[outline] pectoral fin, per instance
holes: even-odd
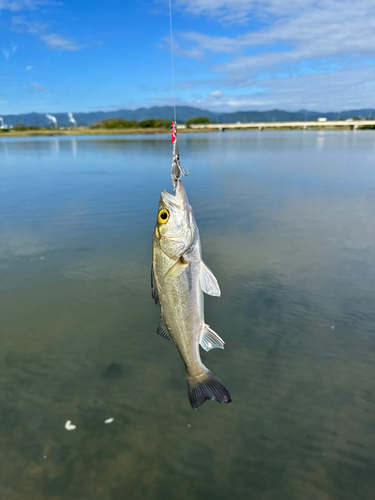
[[[168,340],[171,340],[168,330],[162,317],[161,316],[159,326],[157,330],[157,333]]]
[[[205,325],[205,329],[202,335],[200,342],[201,347],[206,351],[208,351],[214,348],[219,348],[224,349],[224,345],[225,343],[216,332],[212,330],[209,326],[210,325]]]
[[[181,257],[167,272],[165,275],[165,278],[170,278],[178,276],[185,270],[189,263],[182,258],[184,257]]]
[[[201,261],[201,267],[200,282],[201,288],[203,292],[209,295],[216,296],[220,296],[221,294],[220,288],[218,284],[217,280],[210,269]]]

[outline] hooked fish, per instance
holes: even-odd
[[[191,406],[195,409],[210,398],[224,404],[231,402],[231,396],[220,380],[207,369],[200,359],[199,345],[206,351],[215,348],[224,349],[224,341],[204,321],[204,293],[215,296],[220,296],[221,292],[216,278],[203,261],[198,227],[181,180],[176,179],[175,196],[163,190],[159,201],[157,221],[153,238],[153,259],[151,277],[152,295],[156,304],[160,304],[161,314],[160,324],[157,331],[160,335],[174,342],[185,364],[188,384],[188,393]]]

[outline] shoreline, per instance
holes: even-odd
[[[170,134],[170,130],[163,128],[156,128],[148,129],[143,128],[121,129],[108,129],[104,128],[96,129],[92,129],[88,127],[79,127],[71,130],[66,129],[64,130],[45,129],[39,130],[25,130],[15,131],[11,128],[9,132],[0,132],[0,138],[13,137],[36,137],[41,136],[50,137],[92,135],[141,135]],[[205,130],[197,129],[188,129],[182,128],[177,131],[180,133],[214,132],[218,130],[204,129]]]
[[[74,129],[55,130],[53,129],[31,130],[22,130],[16,131],[12,129],[8,132],[0,132],[0,138],[12,137],[43,137],[89,135],[143,135],[170,134],[169,129],[161,128],[155,128],[149,129],[145,128],[123,129],[105,129],[107,128],[92,129],[88,127],[78,127]],[[244,130],[263,131],[272,130],[303,130],[307,131],[330,130],[353,130],[353,124],[335,125],[310,124],[307,126],[299,123],[294,125],[290,123],[284,125],[280,124],[274,125],[262,123],[263,124],[239,125],[233,124],[213,125],[204,127],[194,125],[188,129],[183,124],[178,127],[178,134],[221,132],[231,130],[235,131]],[[375,129],[363,123],[355,125],[354,130],[375,130]]]

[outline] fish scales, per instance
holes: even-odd
[[[155,302],[160,304],[161,321],[158,331],[162,336],[173,340],[185,365],[188,382],[189,399],[192,407],[196,408],[209,399],[227,403],[231,401],[230,394],[221,382],[205,367],[200,358],[199,344],[207,351],[213,348],[224,348],[224,342],[204,321],[204,292],[219,297],[220,291],[216,278],[203,262],[198,228],[181,181],[178,179],[175,196],[163,190],[160,198],[157,220],[153,240],[152,292]]]

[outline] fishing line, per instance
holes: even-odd
[[[173,44],[173,40],[172,19],[172,11],[171,0],[169,0],[169,7],[170,27],[170,36],[171,54],[172,74],[172,84],[173,92],[174,112],[174,121],[176,124],[176,111],[175,94],[175,90],[174,69],[174,63]]]
[[[179,151],[177,139],[176,107],[175,90],[174,65],[173,39],[172,18],[172,9],[171,0],[169,0],[170,33],[171,56],[172,70],[172,83],[173,93],[174,115],[174,121],[171,128],[173,149],[172,162],[172,171],[171,173],[172,183],[175,191],[179,180],[183,176],[189,175],[189,172],[182,169],[180,164]]]

